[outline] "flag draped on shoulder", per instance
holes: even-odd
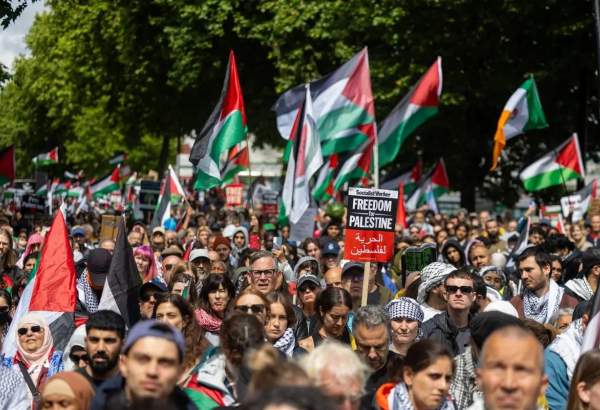
[[[378,141],[379,163],[381,167],[392,162],[396,157],[407,138],[422,124],[438,112],[439,102],[442,91],[442,71],[441,56],[434,63],[420,79],[419,81],[410,91],[394,108],[378,128]]]
[[[4,149],[0,150],[0,185],[3,185],[15,179],[16,174],[15,161],[15,153],[14,144]]]
[[[127,230],[124,216],[119,220],[117,236],[115,243],[115,247],[109,270],[98,307],[98,309],[102,309],[111,310],[121,315],[130,329],[140,318],[139,306],[138,302],[139,292],[142,282],[135,261],[132,249],[127,239]]]
[[[297,223],[310,204],[310,194],[309,183],[312,176],[317,173],[323,162],[316,122],[314,117],[311,97],[310,86],[306,84],[305,98],[302,108],[297,111],[297,117],[290,138],[292,149],[288,160],[286,176],[282,194],[283,204],[290,222]]]
[[[364,48],[338,69],[322,78],[310,83],[310,87],[314,113],[321,142],[322,154],[327,157],[336,153],[348,151],[353,152],[362,148],[365,142],[375,136],[375,116],[374,101],[371,86],[367,48]],[[302,84],[287,91],[279,97],[273,108],[277,116],[277,127],[283,139],[289,139],[298,110],[304,99],[305,90]]]
[[[33,163],[37,166],[43,166],[50,165],[58,163],[58,147],[57,147],[48,152],[40,154],[33,158]]]
[[[98,198],[120,189],[120,170],[117,166],[110,174],[101,179],[90,186],[90,191],[94,199],[98,199]]]
[[[520,174],[524,187],[528,191],[537,191],[551,186],[563,184],[567,181],[585,177],[584,166],[579,145],[577,134],[573,134],[569,139],[553,150],[546,154],[524,169]]]
[[[35,312],[44,317],[50,327],[53,336],[55,349],[60,350],[66,345],[74,328],[74,315],[76,304],[76,274],[72,251],[68,238],[69,234],[65,219],[65,210],[61,206],[56,214],[49,232],[43,244],[39,264],[34,278],[29,282],[24,291],[6,336],[2,352],[9,357],[16,352],[16,331],[21,317],[30,312]]]
[[[501,153],[507,141],[530,130],[544,128],[548,127],[534,79],[530,77],[511,96],[505,105],[498,121],[497,129],[494,138],[494,145],[491,171],[496,168]]]
[[[226,161],[229,150],[244,140],[247,132],[247,122],[245,108],[234,54],[231,50],[224,82],[219,101],[193,145],[189,159],[195,167],[195,176],[194,189],[199,190],[209,189],[221,184],[223,176],[221,172],[223,166]]]

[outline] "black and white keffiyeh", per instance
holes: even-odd
[[[416,321],[420,324],[424,321],[424,313],[421,307],[414,299],[406,297],[400,297],[389,302],[386,307],[386,311],[391,321],[398,318],[405,318]]]
[[[591,286],[585,277],[581,278],[577,278],[569,280],[564,286],[571,291],[576,295],[582,299],[588,301],[592,298],[594,293]]]
[[[92,289],[87,279],[88,277],[88,273],[87,268],[83,273],[78,280],[77,287],[83,294],[84,300],[81,301],[84,303],[88,312],[90,313],[94,313],[98,310],[99,300],[95,293]]]
[[[528,290],[523,294],[523,301],[524,313],[526,318],[534,320],[539,323],[544,324],[552,323],[558,313],[561,301],[564,293],[564,289],[560,287],[552,280],[550,281],[549,291],[542,297],[538,297],[532,292]]]
[[[291,328],[287,328],[283,335],[273,344],[273,348],[274,347],[284,353],[289,357],[292,357],[295,346],[295,338],[293,330]]]
[[[430,290],[442,283],[451,272],[456,270],[456,268],[450,264],[439,262],[434,262],[429,264],[422,269],[421,276],[421,282],[418,289],[417,301],[420,303],[424,303]]]
[[[401,382],[401,383],[396,384],[392,392],[388,397],[388,409],[393,410],[414,410],[415,408],[412,403],[409,396],[408,390],[405,384]],[[437,410],[454,410],[457,408],[452,401],[448,399],[446,399]]]

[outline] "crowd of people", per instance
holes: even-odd
[[[138,303],[141,320],[130,326],[119,313],[99,308],[115,246],[114,238],[100,238],[99,214],[95,211],[66,215],[76,271],[78,325],[68,340],[55,340],[54,331],[44,316],[34,311],[18,317],[14,314],[42,256],[51,220],[23,216],[18,210],[4,208],[0,214],[0,335],[2,342],[16,344],[16,353],[0,357],[0,409],[207,409],[236,407],[242,409],[434,410],[439,409],[600,409],[600,354],[597,350],[581,351],[584,332],[589,323],[600,274],[600,215],[588,215],[584,221],[568,223],[563,234],[547,221],[533,216],[496,215],[487,211],[442,213],[420,210],[409,216],[409,227],[396,226],[394,258],[387,263],[364,264],[344,259],[344,216],[321,210],[316,218],[313,235],[301,241],[291,240],[289,227],[253,208],[227,209],[212,193],[204,203],[189,200],[187,212],[177,212],[161,226],[150,226],[142,220],[129,219],[127,237],[141,281]],[[403,267],[405,251],[429,243],[434,247],[438,258],[415,272]],[[7,328],[16,322],[16,340],[11,340]],[[368,285],[368,297],[362,299],[363,281]]]

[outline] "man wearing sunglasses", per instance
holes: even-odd
[[[168,288],[158,278],[153,280],[145,283],[141,286],[140,291],[139,308],[140,306],[140,315],[143,320],[151,319],[152,317],[154,306],[156,304],[157,296],[162,293],[168,293]]]
[[[125,333],[125,323],[122,317],[118,314],[112,311],[106,310],[99,310],[90,316],[86,324],[85,349],[89,366],[75,370],[85,376],[93,387],[97,388],[106,380],[118,374],[118,365],[119,357]]]
[[[469,326],[471,317],[470,312],[472,306],[475,300],[475,279],[472,273],[463,268],[452,272],[447,276],[444,282],[444,297],[447,302],[446,311],[436,315],[423,324],[423,339],[430,339],[445,345],[455,356],[464,352],[469,343],[471,336]]]

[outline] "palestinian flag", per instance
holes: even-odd
[[[92,184],[90,188],[92,196],[95,199],[104,196],[120,189],[119,180],[120,182],[120,171],[119,167],[116,167],[111,174]]]
[[[316,201],[323,202],[327,201],[333,197],[335,193],[334,188],[335,173],[339,164],[339,158],[338,154],[333,154],[321,168],[311,194]]]
[[[305,98],[302,109],[297,111],[297,117],[289,140],[293,145],[287,166],[287,170],[282,194],[282,198],[288,220],[294,224],[298,222],[310,204],[310,193],[309,184],[313,175],[317,173],[323,162],[319,137],[312,105],[310,86],[306,84],[305,91]]]
[[[171,184],[165,182],[164,186],[164,190],[162,194],[155,210],[151,224],[152,229],[158,226],[164,226],[164,224],[171,216]]]
[[[109,159],[108,163],[112,165],[117,165],[122,163],[126,161],[127,159],[127,153],[119,153],[115,155],[110,159]]]
[[[231,183],[234,179],[236,175],[245,170],[249,169],[250,166],[249,149],[246,139],[232,148],[229,153],[227,161],[221,171],[221,175],[223,175],[223,180],[222,184],[225,185]]]
[[[164,192],[166,184],[169,184],[170,200],[171,198],[172,203],[179,203],[183,199],[185,199],[186,195],[185,191],[177,175],[171,165],[167,168],[169,169],[169,173],[165,182],[162,188],[163,192]]]
[[[374,100],[371,88],[367,48],[364,48],[347,62],[335,71],[320,79],[310,83],[310,87],[314,113],[321,142],[321,148],[324,156],[330,156],[334,154],[348,151],[353,152],[361,149],[367,140],[374,138],[375,122]],[[304,98],[305,90],[303,85],[299,85],[281,95],[275,104],[273,108],[277,116],[277,126],[282,138],[289,140],[298,110]]]
[[[539,129],[548,127],[534,79],[530,77],[511,96],[507,102],[498,121],[497,130],[494,137],[494,145],[491,171],[496,168],[500,154],[506,144],[507,141],[514,137],[533,129]]]
[[[509,271],[515,268],[515,261],[518,257],[526,248],[530,246],[529,241],[529,233],[531,222],[531,218],[527,217],[524,224],[520,227],[519,234],[519,238],[513,249],[508,257],[506,267]]]
[[[398,203],[396,219],[396,224],[400,226],[402,229],[406,229],[408,227],[406,215],[406,211],[404,193],[404,183],[400,181],[398,191]]]
[[[74,329],[74,315],[76,303],[76,273],[70,244],[68,238],[68,230],[65,219],[65,211],[62,206],[56,214],[50,230],[43,242],[39,264],[36,275],[27,285],[20,300],[6,337],[4,338],[3,353],[8,356],[12,356],[16,351],[16,330],[21,318],[27,313],[34,312],[45,318],[50,327],[54,341],[54,350],[61,350],[65,347]]]
[[[378,138],[379,166],[382,167],[392,162],[396,157],[406,139],[422,124],[438,112],[439,100],[442,90],[442,75],[441,56],[434,63],[410,91],[396,106],[379,127]]]
[[[585,186],[580,190],[574,193],[573,195],[579,195],[581,199],[581,211],[584,215],[588,210],[590,206],[592,199],[598,198],[598,182],[596,178],[592,182]]]
[[[247,122],[243,97],[233,50],[229,56],[229,61],[221,95],[218,103],[195,142],[190,153],[190,161],[194,164],[196,171],[194,190],[205,190],[220,185],[223,177],[221,170],[226,161],[229,150],[244,140],[247,132]]]
[[[371,162],[373,153],[374,138],[366,141],[363,145],[357,152],[350,155],[343,163],[334,181],[334,192],[340,191],[343,187],[345,183],[357,180],[359,181],[358,186],[367,186],[370,175]],[[371,124],[367,133],[371,134],[375,132],[374,124]]]
[[[127,230],[125,222],[125,217],[121,217],[118,224],[118,229],[113,256],[99,304],[97,309],[111,310],[121,315],[125,321],[128,328],[131,328],[140,318],[139,304],[138,300],[139,294],[139,290],[142,284],[133,255],[133,251],[127,239]]]
[[[407,170],[407,169],[402,170],[399,175],[388,175],[388,178],[381,184],[380,189],[395,189],[402,183],[404,188],[404,192],[409,195],[413,192],[417,184],[421,179],[423,173],[422,166],[422,162],[419,158],[414,166]]]
[[[431,200],[431,194],[435,200],[449,191],[449,179],[447,175],[444,159],[440,159],[433,168],[426,173],[416,185],[415,189],[409,196],[406,202],[406,208],[409,210],[414,210]]]
[[[525,190],[530,191],[537,191],[551,186],[563,184],[567,181],[585,177],[584,166],[578,141],[577,134],[574,133],[568,140],[524,169],[520,174]]]
[[[4,149],[0,150],[0,186],[5,184],[15,179],[16,174],[15,159],[15,153],[14,144]]]
[[[57,147],[46,153],[44,153],[40,154],[32,159],[33,163],[37,166],[45,166],[55,164],[59,163],[58,162],[58,147]]]

